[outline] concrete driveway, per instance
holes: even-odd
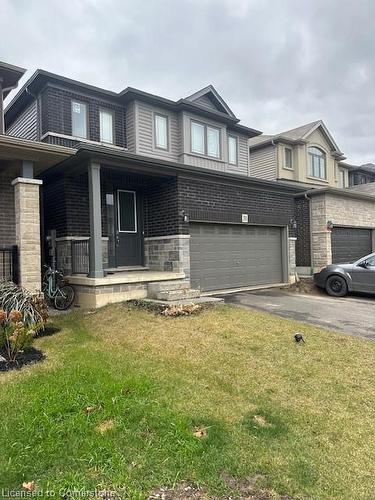
[[[365,296],[350,296],[343,298],[333,298],[326,295],[306,295],[295,293],[289,293],[281,289],[272,288],[263,290],[239,292],[219,296],[228,303],[261,310],[284,317],[289,318],[365,338],[375,340],[375,297]]]

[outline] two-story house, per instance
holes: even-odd
[[[160,298],[168,296],[191,296],[195,294],[188,286],[205,292],[264,284],[288,282],[289,276],[294,274],[294,196],[300,188],[277,182],[253,178],[249,174],[248,140],[259,135],[259,131],[243,126],[214,87],[208,86],[190,96],[174,101],[132,88],[116,93],[43,71],[37,70],[6,108],[5,121],[7,134],[76,149],[76,153],[67,160],[43,173],[43,210],[44,232],[56,235],[57,266],[62,268],[76,288],[79,304],[94,306],[129,298],[140,298],[156,294]]]
[[[324,123],[320,120],[274,135],[261,135],[250,139],[249,144],[251,156],[251,175],[272,180],[280,180],[294,182],[314,187],[325,186],[344,188],[349,186],[348,173],[349,167],[340,161],[345,158]]]
[[[332,262],[352,261],[375,250],[375,197],[369,192],[352,191],[348,189],[353,169],[351,165],[343,162],[345,158],[324,123],[319,120],[275,135],[260,135],[249,139],[250,161],[250,175],[260,178],[298,186],[301,192],[296,198],[296,219],[297,225],[296,258],[297,270],[303,274],[308,274]]]
[[[351,187],[375,182],[375,165],[371,163],[367,163],[360,166],[352,165],[348,165],[349,169],[349,186]]]

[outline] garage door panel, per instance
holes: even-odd
[[[338,263],[349,262],[354,261],[372,252],[372,231],[370,229],[336,227],[332,231],[331,239],[332,249],[332,263]]]
[[[280,282],[282,281],[281,234],[281,228],[256,226],[237,226],[214,224],[197,224],[191,224],[191,239],[190,243],[191,253],[191,277],[192,285],[203,290],[211,290]]]

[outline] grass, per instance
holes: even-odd
[[[262,313],[222,306],[193,317],[167,318],[125,305],[105,307],[92,314],[74,313],[53,320],[59,332],[38,339],[35,346],[46,352],[46,361],[17,371],[0,374],[0,415],[1,421],[0,488],[18,490],[24,481],[35,481],[39,490],[60,492],[71,489],[82,490],[106,489],[120,491],[121,498],[140,499],[159,486],[172,486],[184,480],[191,480],[203,486],[210,496],[238,495],[237,487],[223,480],[223,472],[237,479],[261,475],[259,486],[275,496],[284,494],[296,498],[370,499],[374,496],[375,430],[374,400],[375,344]],[[303,333],[307,343],[298,347],[292,340],[296,331]],[[194,435],[195,428],[204,429],[206,436],[201,439]]]

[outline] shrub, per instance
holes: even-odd
[[[31,347],[36,331],[33,327],[22,321],[23,315],[22,311],[12,310],[9,314],[3,310],[0,310],[0,346],[6,357],[8,362],[15,362],[22,352],[27,348]],[[34,327],[38,327],[37,323]]]
[[[32,295],[26,290],[18,286],[11,282],[3,281],[0,284],[0,309],[9,314],[12,311],[19,311],[22,315],[22,322],[28,325],[38,325],[39,329],[43,328],[48,318],[48,309],[45,299],[40,295]]]

